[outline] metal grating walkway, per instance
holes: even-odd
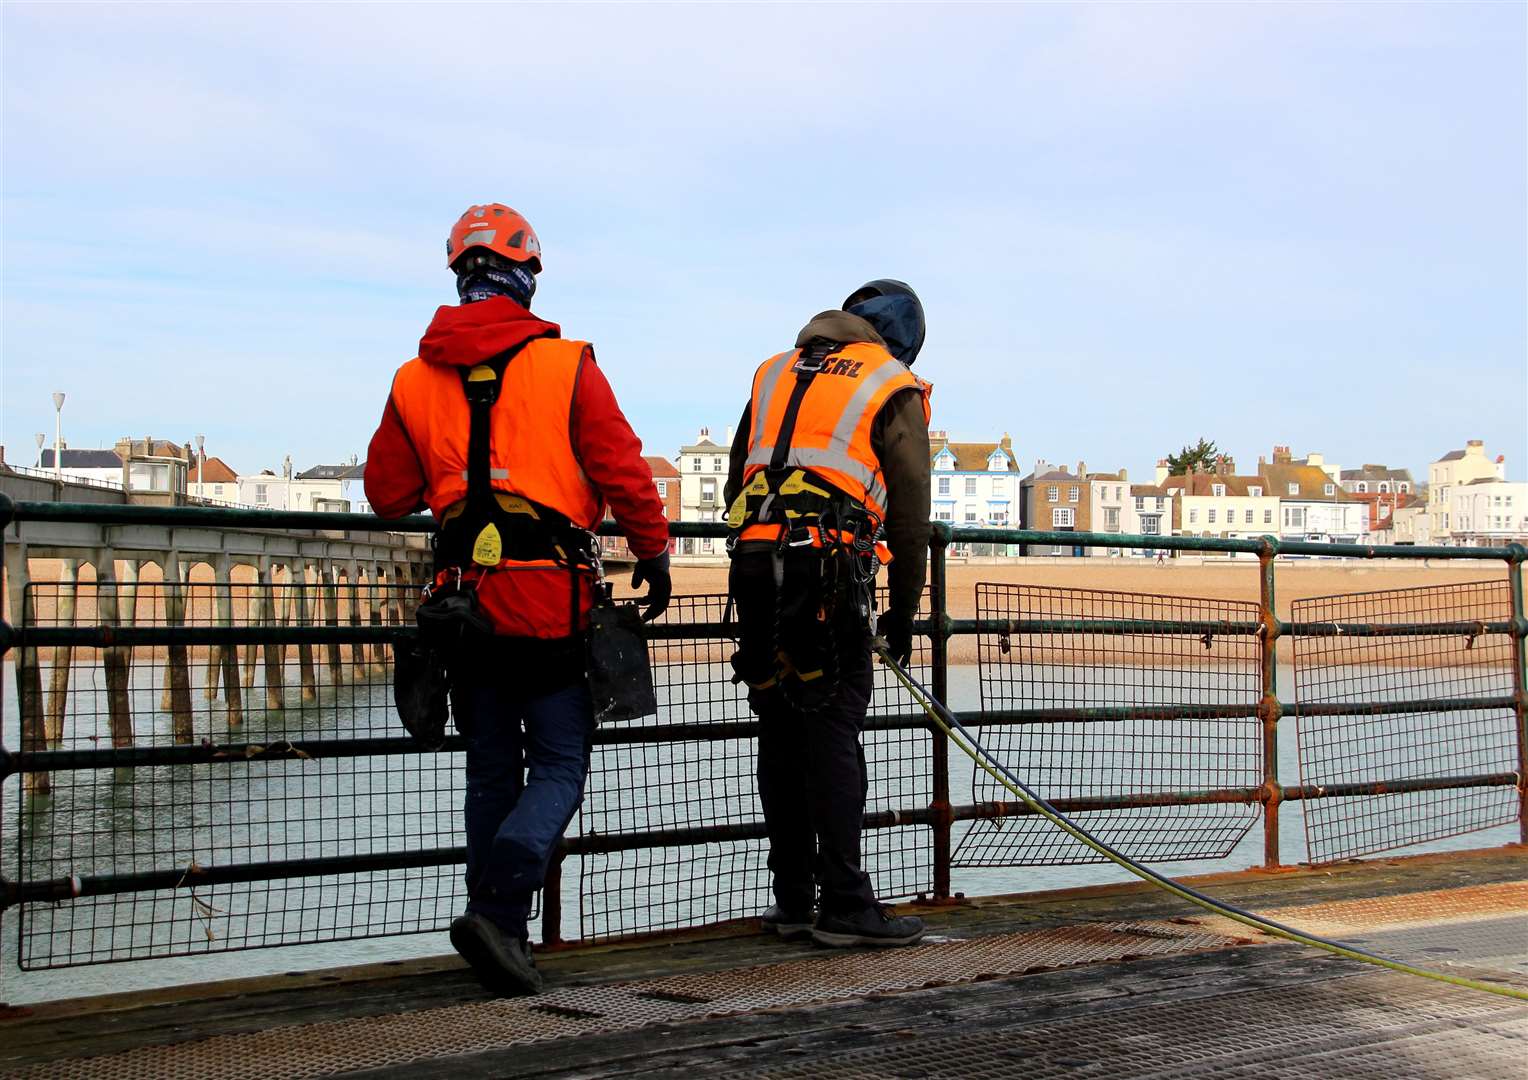
[[[505,1049],[533,1042],[767,1010],[807,1006],[887,993],[1115,960],[1186,953],[1230,946],[1237,940],[1221,934],[1165,922],[1083,924],[1021,933],[932,942],[894,951],[837,953],[807,960],[635,982],[556,989],[533,998],[504,999],[390,1015],[297,1026],[168,1046],[146,1047],[111,1056],[53,1062],[14,1073],[14,1077],[119,1080],[267,1080],[326,1076]]]

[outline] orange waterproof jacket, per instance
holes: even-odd
[[[882,346],[867,342],[847,343],[828,356],[800,399],[783,466],[808,470],[884,520],[887,489],[871,436],[876,416],[895,393],[916,388],[922,395],[925,418],[929,417],[931,385],[920,380]],[[804,350],[793,349],[770,358],[757,369],[753,382],[748,455],[743,476],[745,484],[771,465],[798,381],[796,365]],[[778,526],[749,525],[740,538],[748,541],[778,535]]]

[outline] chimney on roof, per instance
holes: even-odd
[[[941,429],[932,429],[929,433],[931,443],[936,442],[947,441],[948,437],[947,430]]]
[[[733,426],[729,425],[726,429],[726,445],[730,446],[734,440],[735,430]]]
[[[1273,447],[1272,458],[1274,464],[1292,464],[1292,454],[1288,445],[1276,445]]]
[[[1258,471],[1260,475],[1266,468],[1267,464],[1266,458],[1259,454],[1258,461]]]
[[[1159,459],[1155,467],[1155,484],[1160,487],[1166,480],[1170,474],[1170,469],[1167,463],[1166,459]]]
[[[1477,439],[1472,439],[1467,442],[1467,447],[1483,447],[1483,440]]]
[[[1125,468],[1121,468],[1118,473],[1119,479],[1123,482],[1128,481],[1128,470]]]
[[[1084,478],[1087,474],[1085,462],[1079,459],[1077,466],[1077,475]]]
[[[709,427],[702,427],[699,431],[698,441],[703,441],[709,438]]]
[[[1012,439],[1010,434],[1006,432],[1002,436],[1000,443],[1001,448],[1008,451],[1012,451]]]

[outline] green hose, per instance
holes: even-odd
[[[1125,856],[1078,825],[1034,791],[991,755],[965,726],[963,722],[897,663],[882,640],[877,639],[874,647],[882,659],[933,720],[975,763],[1034,811],[1089,848],[1146,881],[1200,907],[1264,933],[1383,968],[1457,986],[1527,1001],[1528,991],[1421,968],[1370,953],[1359,948],[1292,928],[1216,899],[1161,874]]]

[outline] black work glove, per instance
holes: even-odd
[[[892,659],[900,666],[907,667],[912,655],[913,617],[895,610],[889,610],[880,617],[877,624],[880,635],[885,641]]]
[[[657,556],[637,561],[630,584],[634,590],[646,582],[649,588],[644,598],[645,606],[642,615],[643,621],[650,622],[662,614],[668,607],[672,591],[669,553],[665,551]]]

